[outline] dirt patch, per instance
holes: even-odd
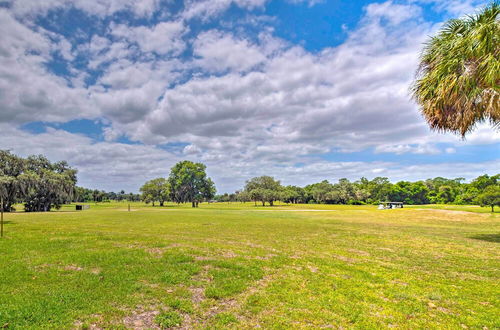
[[[356,260],[348,257],[338,255],[334,255],[336,256],[332,256],[335,258],[348,263],[356,263]]]
[[[367,252],[359,250],[353,249],[349,249],[348,251],[352,253],[353,253],[364,256],[369,256],[371,255]]]
[[[311,272],[316,273],[318,270],[318,268],[313,266],[308,266],[308,268]]]
[[[193,258],[197,261],[204,261],[215,260],[214,258],[206,256],[196,256]]]
[[[130,329],[160,329],[160,327],[156,324],[155,319],[160,312],[155,310],[149,311],[145,311],[141,309],[135,311],[130,315],[125,317],[122,322],[124,326]]]
[[[149,248],[145,250],[147,251],[147,252],[155,256],[162,256],[165,250],[165,248]]]
[[[391,283],[403,286],[408,286],[408,283],[407,283],[403,281],[398,280],[394,280],[392,281],[391,282]]]
[[[452,210],[436,209],[424,209],[416,208],[412,210],[423,211],[431,211],[445,214],[456,215],[460,214],[463,215],[471,215],[471,214],[484,216],[484,214],[473,212],[456,210]]]
[[[189,289],[192,294],[192,298],[191,299],[193,303],[193,304],[198,305],[205,299],[204,288],[194,287],[189,288]]]
[[[99,268],[92,268],[90,271],[91,273],[95,275],[99,275],[101,273],[101,269]]]
[[[233,258],[237,257],[237,254],[233,253],[235,252],[229,251],[225,251],[221,253],[224,258]]]
[[[279,256],[276,254],[268,254],[264,256],[245,256],[245,259],[249,259],[264,260],[269,260],[274,257]]]
[[[66,265],[68,266],[64,266],[63,269],[67,271],[82,271],[83,269],[84,268],[74,265]]]
[[[261,211],[268,212],[266,211],[277,212],[335,212],[339,210],[324,210],[306,209],[296,209],[290,210],[276,209],[274,210],[251,210],[254,211]]]

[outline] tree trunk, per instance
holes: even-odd
[[[270,206],[273,206],[273,201],[269,201]]]
[[[262,201],[262,206],[265,206],[265,201]]]
[[[198,206],[199,202],[197,200],[195,203],[195,207],[198,208]]]
[[[196,206],[195,205],[195,201],[192,201],[192,207],[195,208]]]
[[[164,201],[161,201],[160,204],[160,206],[164,206]]]
[[[491,211],[493,214],[494,210],[494,205],[491,205]]]

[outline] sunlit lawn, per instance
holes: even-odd
[[[0,241],[0,328],[90,328],[95,327],[116,328],[191,327],[224,328],[315,328],[332,326],[336,328],[459,328],[494,329],[500,327],[500,218],[497,214],[465,212],[489,210],[475,207],[457,207],[453,210],[437,210],[418,207],[395,210],[376,210],[376,206],[344,206],[312,205],[256,207],[251,203],[202,204],[198,209],[173,205],[160,208],[134,203],[128,213],[126,203],[91,204],[91,210],[73,212],[74,206],[66,206],[59,212],[6,214],[6,237]]]

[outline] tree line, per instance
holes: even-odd
[[[448,179],[441,177],[414,182],[402,181],[392,184],[387,177],[377,177],[371,180],[364,177],[356,181],[352,182],[345,178],[340,179],[337,183],[331,183],[327,180],[302,187],[290,185],[284,186],[275,178],[268,176],[255,177],[247,181],[244,188],[231,194],[216,195],[215,200],[222,202],[238,201],[243,202],[260,202],[263,206],[267,204],[271,206],[277,201],[288,203],[348,204],[354,205],[375,204],[385,201],[402,202],[406,204],[474,204],[493,207],[500,205],[500,174],[492,176],[483,175],[476,178],[469,183],[465,183],[465,178]]]
[[[123,189],[119,192],[108,192],[101,190],[96,189],[92,189],[76,186],[74,196],[73,202],[92,202],[96,203],[100,202],[119,201],[140,201],[142,195],[130,192],[126,193]]]
[[[62,204],[68,203],[73,199],[77,177],[76,178],[77,170],[72,168],[64,161],[52,163],[45,157],[41,155],[36,156],[34,155],[24,158],[17,156],[6,150],[0,150],[0,208],[5,212],[9,212],[14,210],[14,205],[20,203],[24,204],[24,208],[26,212],[45,211],[49,211],[53,208],[60,208]]]
[[[193,207],[197,207],[199,203],[213,200],[221,202],[232,201],[260,203],[271,206],[277,201],[288,203],[355,204],[374,204],[385,201],[402,202],[406,204],[474,204],[491,207],[500,206],[500,174],[491,176],[485,175],[479,176],[467,184],[463,178],[448,179],[440,177],[415,182],[403,181],[392,183],[386,177],[377,177],[371,180],[364,178],[352,182],[345,178],[340,179],[336,184],[326,180],[303,187],[291,185],[285,186],[273,177],[267,176],[256,177],[248,180],[242,189],[232,194],[215,195],[216,191],[214,183],[207,175],[205,164],[188,161],[181,161],[172,167],[168,177],[149,180],[140,189],[141,194],[127,193],[123,191],[116,193],[77,187],[77,170],[69,166],[67,162],[63,161],[53,163],[41,155],[23,158],[4,150],[0,150],[0,208],[6,212],[14,210],[14,205],[22,203],[26,212],[41,211],[48,211],[70,202],[100,202],[112,200],[144,201],[154,206],[156,202],[162,207],[166,201],[178,203],[191,203]]]

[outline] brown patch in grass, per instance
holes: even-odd
[[[196,256],[193,258],[197,261],[205,261],[214,260],[214,258],[206,256]]]
[[[355,263],[358,262],[354,259],[347,257],[339,255],[335,255],[334,258],[335,258],[348,263]]]
[[[367,252],[359,250],[353,249],[349,249],[348,251],[352,253],[353,253],[364,256],[369,256],[371,255]]]
[[[191,299],[193,303],[193,304],[198,305],[205,299],[204,288],[194,287],[189,288],[189,289],[192,294],[192,298]]]
[[[313,266],[308,266],[308,268],[311,272],[316,273],[318,270],[318,268]]]
[[[164,248],[160,248],[156,247],[157,248],[147,248],[146,251],[151,254],[155,256],[162,256],[165,250]]]
[[[423,211],[428,211],[446,214],[451,215],[473,215],[484,216],[488,214],[486,214],[473,212],[457,210],[434,209],[424,209],[416,208],[412,210]],[[460,219],[454,218],[446,218],[446,220],[457,221],[461,221],[464,219],[462,218],[458,218]]]
[[[160,312],[156,310],[146,311],[139,307],[139,310],[135,311],[130,315],[125,317],[122,321],[122,324],[126,327],[130,329],[160,329],[160,327],[156,324],[155,319]]]
[[[407,283],[403,281],[398,280],[395,280],[391,281],[391,283],[396,284],[403,286],[408,286],[408,283]]]
[[[95,275],[99,275],[101,273],[101,269],[99,268],[92,268],[90,271],[91,273]]]
[[[238,255],[231,251],[223,251],[222,254],[223,257],[226,258],[234,258],[238,256]]]

